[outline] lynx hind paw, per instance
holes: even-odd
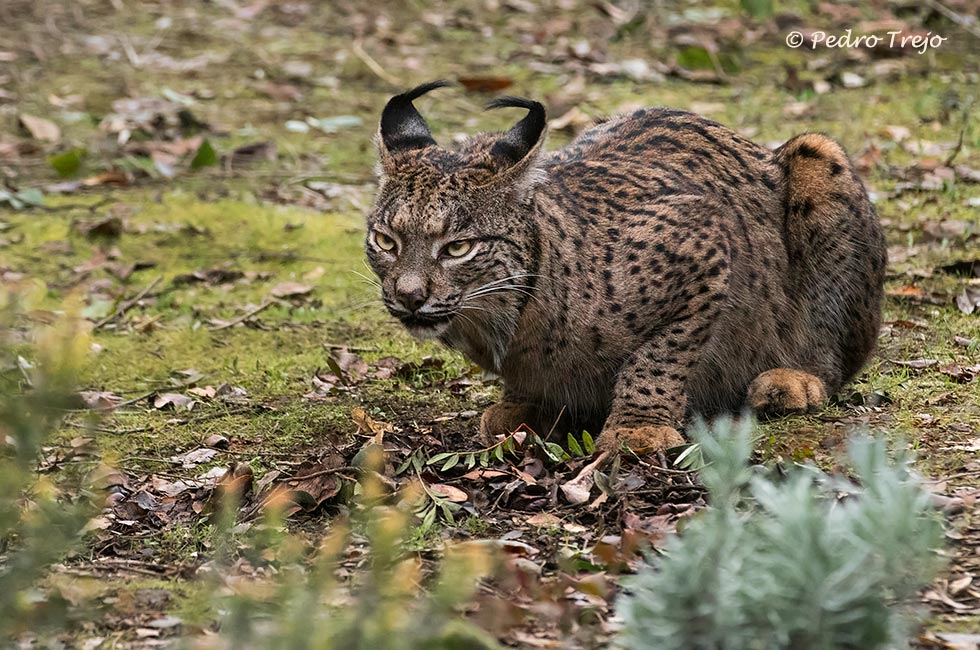
[[[491,406],[485,410],[481,417],[480,426],[480,436],[485,443],[490,444],[496,441],[496,437],[500,435],[507,435],[517,430],[522,425],[533,427],[531,420],[532,410],[528,405],[511,402],[501,402]]]
[[[806,372],[792,369],[773,369],[760,374],[750,385],[748,391],[748,405],[758,412],[777,415],[810,411],[823,405],[827,400],[826,390],[822,380]]]
[[[601,451],[618,451],[623,444],[637,454],[651,454],[684,444],[684,440],[677,430],[669,426],[643,426],[639,427],[616,427],[603,430],[596,442],[597,449]]]

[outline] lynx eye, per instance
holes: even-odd
[[[376,244],[381,250],[390,252],[396,248],[397,242],[391,237],[379,231],[374,231],[373,234],[374,240]]]
[[[473,248],[473,242],[466,240],[459,240],[448,244],[445,246],[444,251],[446,255],[457,258],[466,255]]]

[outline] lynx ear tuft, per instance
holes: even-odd
[[[436,145],[427,124],[411,102],[432,90],[450,85],[448,81],[440,80],[427,83],[391,98],[383,110],[380,123],[380,135],[383,146],[389,152],[404,150],[418,149]]]
[[[538,145],[546,126],[546,112],[544,107],[541,103],[531,100],[513,97],[504,97],[491,101],[487,106],[487,110],[507,107],[522,108],[528,110],[528,114],[506,133],[491,149],[491,155],[507,167],[514,165],[521,161]]]

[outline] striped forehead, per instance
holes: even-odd
[[[431,237],[437,237],[443,235],[449,229],[450,221],[442,202],[430,201],[423,204],[413,203],[403,203],[391,218],[391,227],[397,231],[414,235],[423,235]]]

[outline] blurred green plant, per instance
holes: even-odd
[[[492,636],[464,619],[458,608],[471,600],[480,579],[492,574],[497,558],[486,545],[467,543],[447,547],[437,575],[427,579],[421,559],[403,549],[413,530],[419,500],[426,496],[417,488],[402,494],[392,506],[374,472],[364,472],[349,524],[336,520],[312,556],[308,557],[309,546],[301,537],[286,532],[279,512],[286,503],[272,498],[263,523],[264,543],[273,556],[271,580],[253,576],[237,578],[233,576],[233,553],[227,552],[214,575],[222,583],[218,590],[223,596],[219,635],[198,638],[193,645],[198,649],[269,650],[493,650],[500,647]],[[236,508],[225,505],[217,528],[222,539],[215,548],[231,549]],[[355,548],[359,555],[349,580],[337,579],[348,548]],[[281,531],[279,536],[269,537],[269,530]]]
[[[664,554],[629,582],[619,610],[625,624],[617,645],[623,649],[746,650],[870,650],[906,647],[909,627],[915,617],[910,603],[917,589],[930,581],[942,564],[936,550],[942,543],[942,525],[926,493],[917,482],[904,455],[891,462],[884,441],[857,437],[848,448],[856,482],[823,473],[812,466],[795,466],[784,478],[750,467],[752,424],[745,417],[741,423],[722,421],[696,435],[707,463],[701,474],[712,504],[667,544]]]
[[[36,635],[63,624],[67,615],[67,601],[38,587],[49,569],[80,541],[83,529],[91,513],[91,495],[74,479],[58,485],[47,477],[37,473],[36,466],[42,446],[55,431],[66,408],[73,404],[75,375],[89,348],[88,340],[70,319],[58,319],[54,326],[29,329],[20,326],[25,297],[0,289],[0,642],[14,638],[26,632]]]

